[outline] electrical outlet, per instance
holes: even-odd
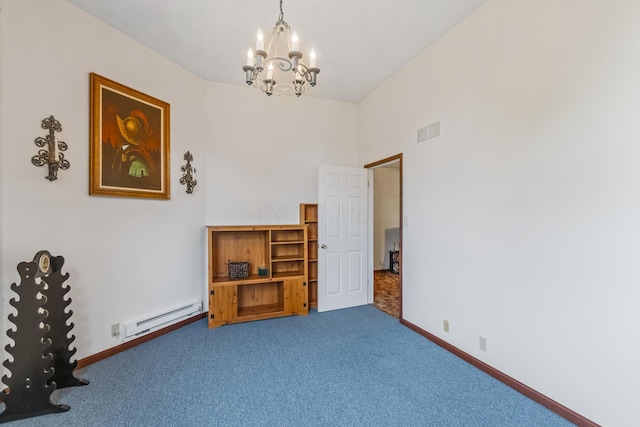
[[[443,327],[444,331],[448,333],[449,331],[449,322],[448,320],[444,320],[443,323]]]
[[[111,335],[112,337],[116,337],[120,335],[120,325],[118,324],[113,324],[111,327]]]
[[[487,339],[484,337],[480,336],[479,339],[479,346],[480,350],[487,352]]]

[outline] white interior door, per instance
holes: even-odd
[[[368,171],[363,168],[352,168],[332,166],[320,166],[319,176],[318,237],[318,312],[364,305],[368,303],[368,225]]]

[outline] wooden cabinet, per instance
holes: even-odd
[[[308,226],[308,238],[307,242],[308,252],[308,280],[309,286],[308,292],[309,308],[317,308],[318,273],[318,204],[300,204],[300,223]]]
[[[208,252],[208,276],[209,298],[208,326],[212,328],[225,324],[292,315],[308,315],[307,256],[307,225],[274,225],[272,226],[207,226]],[[248,276],[234,279],[229,276],[229,262],[249,262]]]
[[[209,326],[211,327],[211,320],[215,319],[216,322],[227,323],[236,319],[237,315],[237,294],[235,286],[219,286],[215,288],[210,288],[209,312],[210,316]]]

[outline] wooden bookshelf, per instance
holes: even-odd
[[[308,301],[307,270],[308,266],[307,225],[273,225],[271,226],[207,226],[208,250],[208,273],[209,303],[208,324],[210,328],[232,323],[292,315],[308,315]],[[229,262],[248,262],[249,267],[248,276],[241,278],[229,278]]]
[[[307,254],[308,262],[307,266],[309,287],[308,292],[309,308],[317,308],[318,271],[318,204],[300,204],[300,224],[308,226],[307,239]]]

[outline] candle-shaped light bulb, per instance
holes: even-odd
[[[268,67],[267,74],[267,78],[268,80],[272,80],[273,76],[274,68],[272,63],[270,63]]]
[[[291,50],[294,51],[298,51],[299,41],[297,33],[295,31],[292,33],[291,40]]]
[[[257,50],[264,50],[264,36],[262,31],[260,27],[257,33],[256,51]]]
[[[247,54],[247,60],[246,65],[252,67],[254,66],[254,57],[253,50],[250,48],[249,47]]]
[[[310,52],[310,68],[316,68],[316,53],[314,49],[312,48]]]

